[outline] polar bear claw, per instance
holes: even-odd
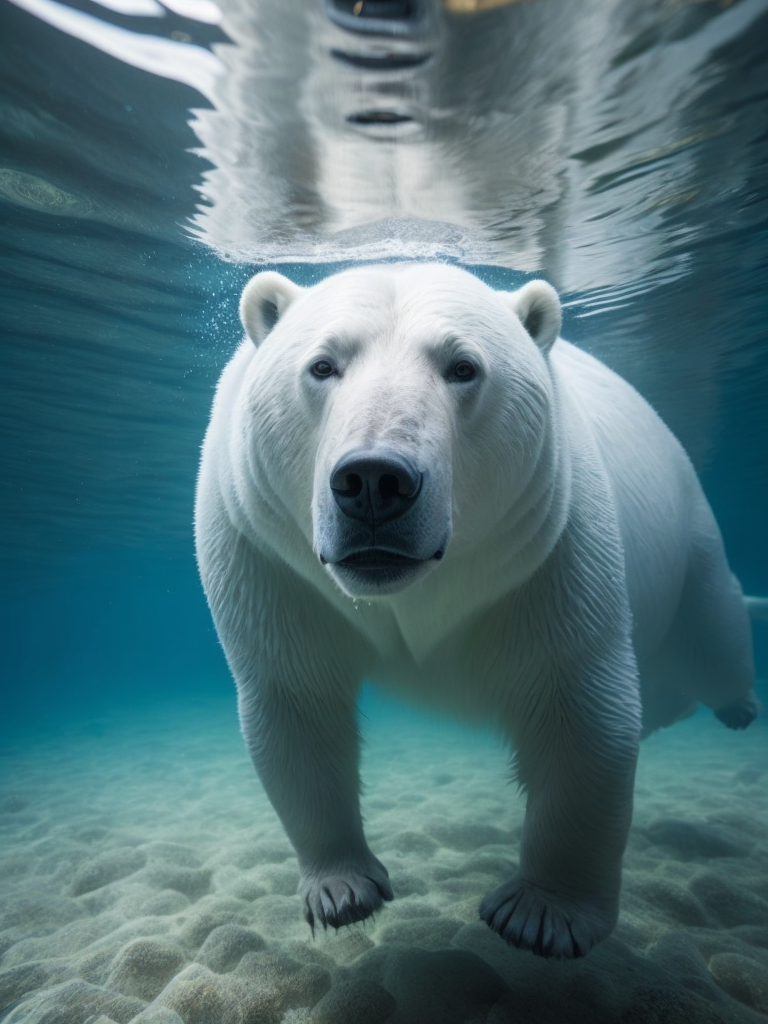
[[[715,716],[730,729],[737,730],[746,729],[758,716],[760,712],[760,704],[753,693],[749,693],[743,698],[733,702],[715,711]]]
[[[305,877],[300,886],[300,892],[303,898],[304,916],[313,933],[317,924],[325,930],[330,927],[335,929],[367,919],[379,909],[385,901],[392,901],[394,894],[385,870],[382,865],[374,874],[350,869],[342,869],[337,872],[328,871],[313,877]]]
[[[514,877],[487,895],[480,905],[480,917],[509,944],[544,957],[570,959],[582,957],[611,931],[613,924],[609,914],[606,920],[588,900],[581,901],[560,896],[519,877]]]

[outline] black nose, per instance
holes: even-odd
[[[422,475],[405,459],[395,453],[366,450],[356,450],[343,457],[332,471],[330,483],[336,502],[343,513],[351,518],[366,521],[371,521],[372,525],[392,520],[401,516],[412,506],[418,496],[422,483]]]

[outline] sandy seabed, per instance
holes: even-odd
[[[492,738],[383,705],[365,721],[364,809],[370,846],[388,868],[397,899],[368,922],[312,938],[301,914],[296,858],[244,752],[233,701],[143,709],[128,720],[107,716],[2,744],[0,882],[0,1020],[5,1024],[424,1024],[717,1024],[765,1024],[768,1019],[768,720],[759,720],[744,734],[731,733],[704,712],[644,742],[638,775],[634,823],[626,858],[620,923],[612,937],[578,962],[551,962],[508,947],[478,919],[478,902],[510,873],[517,855],[525,804],[512,785],[502,744]]]

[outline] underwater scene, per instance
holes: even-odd
[[[0,0],[0,182],[2,497],[0,602],[0,1022],[8,1024],[761,1024],[768,1016],[768,0]]]

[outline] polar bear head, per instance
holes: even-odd
[[[561,314],[558,296],[548,284],[535,280],[514,293],[495,292],[469,273],[442,265],[392,265],[348,270],[306,289],[271,271],[258,274],[245,286],[240,305],[241,321],[258,350],[250,363],[244,425],[253,476],[267,503],[298,523],[328,574],[352,598],[394,595],[437,568],[451,549],[471,550],[518,505],[535,474],[550,415],[552,385],[546,357],[559,332]]]

